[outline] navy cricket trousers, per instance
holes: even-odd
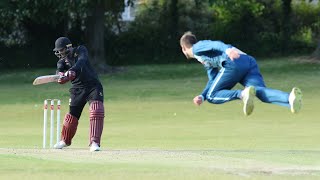
[[[262,102],[275,104],[287,107],[289,107],[289,103],[288,101],[289,97],[289,93],[274,89],[268,88],[266,86],[255,59],[248,55],[239,55],[241,56],[233,61],[229,60],[223,62],[223,66],[216,75],[213,80],[206,96],[207,101],[214,104],[220,104],[237,99],[240,99],[242,90],[230,90],[238,83],[239,83],[246,87],[250,86],[254,86],[256,90],[256,95]]]

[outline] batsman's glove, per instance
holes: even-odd
[[[64,84],[69,81],[69,78],[66,76],[65,75],[63,72],[60,72],[58,73],[60,76],[57,82],[60,84]]]
[[[68,71],[64,73],[62,72],[57,73],[61,76],[60,77],[58,80],[59,85],[60,84],[64,84],[69,81],[71,80],[71,81],[75,79],[76,75],[75,71],[69,70]]]
[[[68,79],[72,81],[73,80],[74,80],[76,76],[76,72],[70,69],[71,70],[69,70],[64,74],[67,78],[68,76]]]

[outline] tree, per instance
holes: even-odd
[[[134,0],[128,0],[126,5],[124,0],[115,1],[113,0],[95,0],[91,1],[88,1],[87,4],[83,4],[86,8],[83,9],[89,15],[86,19],[86,35],[89,49],[91,50],[91,59],[94,66],[98,71],[102,72],[106,72],[110,71],[110,69],[106,62],[105,57],[105,47],[104,43],[105,37],[106,17],[107,15],[112,16],[111,20],[115,22],[110,24],[114,24],[118,25],[117,21],[122,17],[120,16],[123,11],[125,6],[133,5]]]
[[[102,72],[108,71],[108,67],[105,60],[104,46],[104,35],[105,19],[104,14],[106,10],[106,2],[98,0],[94,3],[92,3],[91,8],[87,10],[89,14],[87,22],[87,37],[88,47],[90,50],[91,60],[94,67],[99,71],[104,71]]]
[[[163,15],[161,21],[163,22],[160,22],[164,25],[165,31],[164,33],[166,34],[168,39],[167,38],[168,43],[166,46],[170,48],[168,49],[177,49],[177,45],[176,45],[178,41],[177,39],[178,37],[178,24],[179,20],[178,5],[178,0],[167,0],[164,5],[163,8]]]
[[[106,22],[107,20],[118,21],[125,5],[124,1],[102,0],[69,0],[65,1],[47,0],[32,0],[28,1],[20,0],[2,0],[0,3],[0,27],[0,37],[1,35],[0,41],[7,46],[11,46],[18,45],[22,46],[28,43],[29,38],[28,33],[28,24],[46,24],[55,30],[62,31],[64,36],[68,36],[72,30],[76,29],[84,34],[84,40],[87,41],[91,60],[94,66],[100,71],[105,72],[108,68],[104,52],[104,46]],[[135,0],[129,0],[128,3],[131,4]],[[107,18],[107,16],[111,16],[116,18]]]
[[[282,52],[284,52],[286,51],[288,42],[290,42],[290,38],[292,33],[291,28],[292,23],[291,22],[291,16],[292,8],[291,6],[292,0],[282,0],[282,17],[281,21],[282,23],[281,37],[282,49],[283,47]]]
[[[294,4],[294,9],[296,16],[295,14],[294,26],[298,28],[301,32],[308,30],[311,32],[309,37],[308,37],[312,43],[312,47],[314,44],[316,47],[313,52],[310,56],[311,59],[319,61],[320,59],[320,13],[320,3],[317,1],[312,0],[306,1],[300,0],[299,4]]]
[[[316,17],[318,17],[316,22],[314,23],[313,27],[314,31],[313,29],[315,39],[317,39],[318,43],[316,48],[312,54],[311,57],[313,59],[320,61],[320,20],[319,16]],[[319,4],[318,7],[320,7]]]
[[[320,60],[320,37],[319,40],[318,45],[316,49],[312,54],[311,57],[316,60]]]

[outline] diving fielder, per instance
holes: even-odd
[[[70,94],[69,111],[65,116],[61,136],[61,141],[54,145],[54,148],[61,149],[71,145],[72,139],[76,133],[79,120],[84,107],[87,102],[89,102],[90,120],[89,141],[90,151],[99,151],[104,122],[103,88],[98,78],[97,74],[94,70],[89,61],[87,48],[84,46],[72,47],[71,41],[66,37],[60,37],[55,42],[55,48],[53,49],[54,53],[59,59],[57,63],[57,72],[60,76],[57,83],[64,84],[70,81],[72,85],[70,89]]]
[[[274,89],[268,88],[266,86],[255,59],[251,56],[244,53],[231,45],[228,45],[220,41],[203,40],[199,41],[197,40],[195,35],[190,32],[187,32],[181,37],[180,42],[181,48],[183,53],[187,59],[195,59],[203,64],[203,65],[207,71],[208,77],[208,82],[202,93],[194,98],[193,100],[196,105],[201,105],[206,99],[209,103],[216,104],[220,104],[241,98],[244,102],[243,111],[245,115],[249,115],[252,113],[254,106],[254,102],[253,100],[256,95],[262,102],[274,104],[290,108],[292,113],[297,113],[300,111],[302,104],[302,93],[300,89],[296,87],[292,88],[290,93]],[[238,82],[246,88],[243,90],[234,90],[232,89]]]

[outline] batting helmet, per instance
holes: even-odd
[[[72,44],[70,40],[66,37],[59,37],[55,42],[55,48],[53,50],[56,56],[60,59],[64,58],[69,54],[71,47],[72,49]]]

